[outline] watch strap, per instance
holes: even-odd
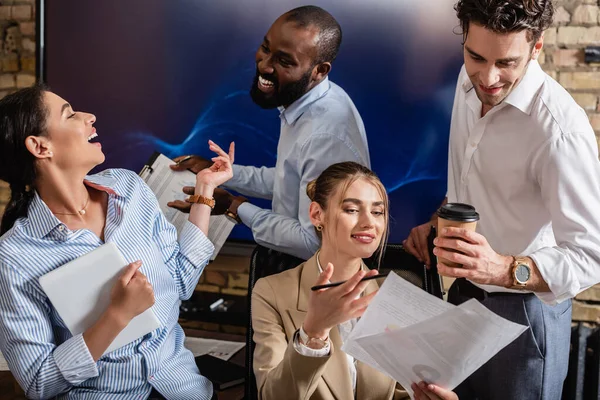
[[[213,198],[208,198],[204,196],[195,194],[190,196],[186,199],[186,202],[194,204],[203,204],[209,206],[212,210],[215,206],[215,199]]]
[[[226,210],[225,215],[231,218],[237,222],[237,223],[241,223],[242,222],[238,214],[238,209],[241,204],[248,201],[248,199],[242,196],[236,196],[232,201],[228,209]]]
[[[312,349],[329,349],[330,342],[328,337],[325,339],[309,337],[307,333],[304,330],[302,325],[299,330],[299,336],[301,344]]]

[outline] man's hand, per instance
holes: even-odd
[[[438,263],[438,271],[440,275],[457,278],[465,278],[475,283],[482,284],[509,287],[513,284],[511,276],[512,257],[498,254],[491,247],[484,236],[476,232],[466,229],[449,227],[442,230],[434,241],[435,246],[434,253],[438,258],[444,258],[450,261],[462,264],[462,268],[451,267],[443,263]]]
[[[230,206],[235,196],[223,189],[219,188],[214,189],[215,208],[211,211],[211,215],[221,215],[225,213]],[[177,200],[167,203],[168,206],[179,210],[185,213],[190,213],[191,204],[185,201]],[[183,188],[183,192],[188,195],[194,195],[195,188],[191,186],[186,186]]]
[[[421,262],[426,264],[429,269],[431,266],[431,261],[429,257],[429,252],[427,240],[434,222],[429,222],[413,228],[412,229],[407,239],[403,241],[403,246],[406,251],[416,257]]]
[[[181,171],[190,170],[196,174],[203,169],[208,168],[212,166],[213,162],[204,158],[200,156],[192,155],[194,156],[182,156],[176,157],[173,161],[177,162],[169,167],[175,171]]]
[[[411,386],[414,392],[415,398],[417,400],[458,400],[458,396],[452,391],[444,389],[439,386],[431,384],[428,384],[422,381],[418,384],[414,383]]]

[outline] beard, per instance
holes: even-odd
[[[294,82],[291,82],[280,88],[278,80],[276,79],[274,75],[260,75],[265,79],[271,81],[274,85],[272,93],[263,93],[258,87],[258,78],[260,74],[257,69],[250,92],[250,95],[253,101],[259,106],[264,109],[272,109],[281,106],[288,106],[304,95],[308,90],[312,69],[310,67],[307,72],[298,80]]]

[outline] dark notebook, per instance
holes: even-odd
[[[210,355],[203,355],[195,358],[196,363],[202,375],[210,380],[213,384],[216,390],[223,390],[236,385],[243,383],[245,379],[245,368],[234,363],[217,358]]]

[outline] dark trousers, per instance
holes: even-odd
[[[482,400],[560,400],[564,381],[568,370],[571,325],[571,300],[565,301],[555,306],[546,305],[533,294],[519,294],[497,293],[489,294],[464,279],[457,279],[449,290],[448,302],[457,305],[475,297],[486,307],[503,318],[530,327],[525,332],[493,357],[455,389],[461,400],[477,399]]]

